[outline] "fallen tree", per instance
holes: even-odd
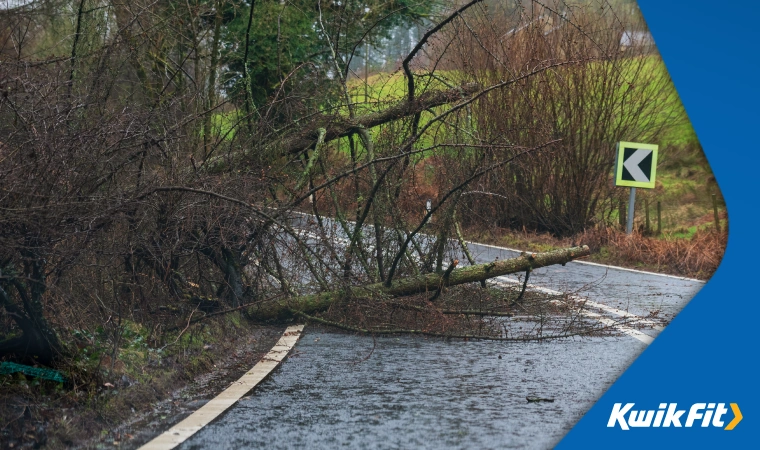
[[[362,131],[405,118],[414,116],[432,108],[452,103],[469,98],[482,89],[478,83],[468,83],[461,86],[446,90],[429,91],[414,100],[405,99],[383,110],[356,117],[352,119],[346,117],[321,115],[315,118],[300,131],[289,136],[275,144],[268,143],[263,146],[275,145],[279,147],[282,154],[294,154],[303,152],[314,146],[320,138],[320,132],[324,133],[321,138],[323,142],[329,142],[339,138],[351,136]],[[251,148],[239,153],[209,158],[202,167],[205,171],[212,174],[222,172],[242,161],[260,152],[260,148]]]
[[[145,52],[155,42],[163,42],[164,28],[154,27],[139,37],[126,25],[108,41],[87,50],[81,45],[100,33],[86,22],[78,23],[68,64],[30,61],[26,55],[43,54],[34,42],[59,42],[36,27],[40,35],[11,52],[19,56],[0,63],[3,94],[0,98],[0,230],[0,356],[49,363],[77,354],[70,331],[105,330],[97,337],[118,352],[127,319],[155,331],[188,314],[188,307],[203,311],[249,304],[256,320],[284,320],[325,309],[344,299],[374,299],[431,291],[439,295],[443,286],[479,281],[500,275],[563,262],[582,255],[583,250],[543,260],[544,253],[440,273],[453,226],[453,213],[465,187],[495,170],[556,143],[552,134],[538,126],[525,131],[539,146],[496,137],[485,139],[471,121],[472,109],[478,100],[563,64],[575,65],[584,57],[538,60],[489,86],[476,77],[448,79],[435,73],[445,58],[416,58],[434,34],[447,24],[464,23],[463,13],[475,0],[450,13],[420,39],[404,61],[407,95],[393,102],[358,93],[347,80],[349,64],[337,57],[343,50],[324,40],[324,54],[332,54],[333,69],[318,60],[319,71],[282,74],[279,92],[262,105],[249,104],[250,95],[239,96],[217,81],[219,48],[203,49],[204,42],[218,42],[219,29],[211,40],[198,39],[192,52],[184,40]],[[316,219],[315,238],[302,239],[286,220],[288,212],[308,208]],[[163,11],[143,8],[125,13],[124,22],[164,24]],[[345,254],[321,218],[333,217],[341,235],[351,237]],[[176,53],[188,56],[173,69],[154,64]],[[425,228],[437,241],[426,248],[417,236]],[[421,219],[417,213],[423,192],[431,207]],[[282,290],[280,301],[261,300]],[[508,153],[494,161],[496,147]],[[455,162],[474,159],[479,163],[464,166]],[[363,235],[371,223],[374,236]],[[213,55],[206,65],[200,55]]]
[[[590,254],[589,246],[580,246],[538,253],[524,253],[516,258],[469,266],[440,273],[431,273],[399,279],[393,282],[388,286],[384,283],[377,283],[361,286],[351,286],[338,290],[294,297],[288,299],[263,302],[250,308],[249,313],[255,320],[266,321],[287,321],[300,314],[312,314],[324,311],[343,300],[351,298],[390,298],[440,290],[444,287],[484,281],[499,276],[526,271],[557,264],[565,264],[573,260]]]

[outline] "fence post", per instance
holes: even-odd
[[[661,221],[661,203],[659,200],[657,203],[657,234],[660,235],[662,234]]]
[[[712,194],[712,202],[713,206],[714,218],[715,225],[717,232],[720,232],[720,225],[718,213],[718,207],[716,194]]]
[[[645,205],[645,224],[646,222],[645,228],[645,232],[647,235],[650,234],[650,223],[649,204],[648,199],[644,199]]]

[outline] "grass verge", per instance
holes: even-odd
[[[639,233],[628,235],[622,231],[611,228],[603,228],[591,229],[569,238],[559,239],[550,235],[501,229],[470,229],[464,231],[467,240],[531,251],[546,251],[580,244],[589,245],[593,254],[585,260],[606,264],[705,280],[709,279],[718,267],[723,256],[727,242],[727,232],[725,228],[720,232],[707,229],[698,229],[689,237],[684,238],[671,235],[660,237],[645,236]]]
[[[182,335],[170,337],[160,352],[136,345],[133,339],[121,347],[115,358],[101,354],[96,364],[87,368],[94,371],[87,384],[77,384],[77,375],[67,374],[74,380],[74,386],[40,380],[19,374],[0,376],[0,440],[5,448],[101,448],[105,446],[134,447],[148,440],[162,428],[180,420],[188,402],[195,402],[212,396],[255,364],[279,338],[282,328],[253,326],[233,313],[191,327]]]

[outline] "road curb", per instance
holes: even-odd
[[[198,431],[215,419],[262,381],[282,362],[301,336],[304,325],[294,325],[287,328],[280,339],[264,357],[250,370],[226,389],[199,409],[179,423],[155,438],[141,447],[140,450],[167,450],[172,449],[184,442]]]

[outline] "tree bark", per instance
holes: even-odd
[[[249,312],[253,318],[263,321],[283,321],[291,319],[299,312],[311,314],[327,310],[332,305],[341,300],[351,298],[396,297],[437,290],[443,287],[483,281],[491,278],[557,264],[564,264],[577,258],[588,256],[590,253],[589,246],[581,246],[538,253],[528,253],[515,258],[455,269],[447,275],[434,273],[408,277],[394,281],[388,287],[383,283],[352,287],[341,290],[301,296],[279,301],[274,301],[251,307]]]
[[[345,117],[323,116],[315,120],[303,130],[283,140],[278,144],[283,154],[295,154],[306,150],[314,145],[317,141],[323,128],[325,133],[324,143],[356,133],[362,129],[367,129],[417,114],[431,108],[455,102],[470,97],[481,89],[477,83],[470,83],[459,87],[447,90],[429,92],[424,94],[412,101],[404,100],[384,110],[350,119]],[[206,161],[204,168],[208,173],[219,173],[227,169],[231,163],[245,159],[249,154],[253,154],[257,149],[251,149],[229,156],[216,156]]]
[[[22,300],[23,307],[14,303],[9,292],[0,284],[0,304],[20,328],[22,334],[0,342],[0,357],[8,355],[14,355],[19,359],[50,365],[56,358],[62,354],[63,349],[57,335],[45,319],[42,312],[41,297],[44,284],[35,280],[31,282],[40,285],[27,290],[25,285],[16,279],[12,279],[6,286],[13,284]],[[0,271],[0,276],[4,274]]]

